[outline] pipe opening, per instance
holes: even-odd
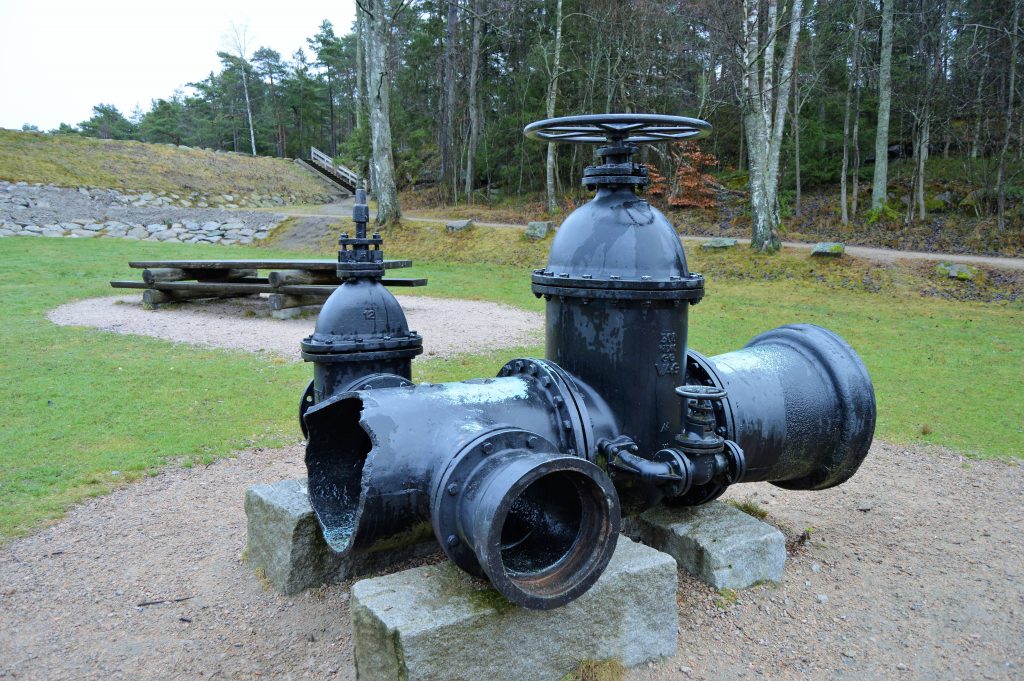
[[[617,502],[613,511],[608,499],[609,491],[587,472],[572,469],[550,470],[534,468],[510,487],[494,518],[487,563],[492,581],[504,595],[517,604],[534,608],[551,608],[569,601],[586,591],[601,574],[614,549],[618,523]]]
[[[532,483],[515,498],[502,527],[501,538],[501,559],[510,573],[527,574],[547,569],[565,557],[579,538],[582,521],[583,505],[579,492],[567,473],[555,473]]]
[[[310,430],[306,456],[308,475],[308,491],[311,504],[321,525],[326,542],[336,552],[344,552],[350,548],[356,525],[355,521],[360,495],[363,466],[372,447],[372,442],[359,423],[363,405],[359,397],[349,396],[334,402],[326,403],[307,414],[307,424]]]

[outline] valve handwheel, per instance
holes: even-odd
[[[707,136],[711,129],[711,124],[703,120],[679,116],[652,114],[591,114],[585,115],[561,117],[537,121],[526,126],[523,132],[531,139],[553,142],[566,142],[582,144],[601,144],[609,142],[616,145],[668,142],[697,139]]]

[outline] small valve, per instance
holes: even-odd
[[[682,400],[682,414],[683,432],[674,437],[680,448],[685,454],[696,456],[712,455],[723,452],[726,440],[714,432],[716,421],[714,414],[714,403],[723,401],[727,394],[725,390],[714,386],[690,385],[676,387],[675,392]]]

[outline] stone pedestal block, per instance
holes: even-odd
[[[511,604],[485,581],[473,578],[447,562],[357,582],[352,589],[351,609],[355,663],[360,681],[423,680],[552,681],[574,670],[582,660],[617,659],[628,667],[674,654],[677,642],[678,618],[676,600],[677,566],[670,556],[622,537],[604,574],[586,594],[563,607],[547,611],[525,610]]]
[[[784,535],[776,528],[723,502],[713,502],[702,506],[677,508],[660,506],[623,521],[623,532],[633,538],[674,557],[683,568],[701,580],[717,588],[741,589],[763,581],[781,582],[786,555]]]
[[[252,571],[261,570],[275,590],[287,594],[376,572],[403,561],[428,555],[440,550],[435,541],[395,550],[342,558],[327,546],[309,501],[306,479],[251,486],[246,492],[245,503],[248,525],[247,562]]]

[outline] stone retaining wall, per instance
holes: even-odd
[[[141,240],[199,243],[246,244],[266,237],[286,216],[277,213],[241,209],[246,207],[282,205],[296,197],[254,195],[246,196],[222,195],[211,197],[193,192],[186,195],[162,192],[124,193],[116,190],[92,187],[65,188],[52,185],[0,182],[0,236],[35,236],[80,238],[111,237]]]

